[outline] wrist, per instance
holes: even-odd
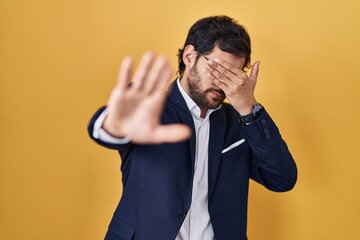
[[[249,124],[253,122],[259,118],[263,112],[264,111],[264,107],[259,103],[257,103],[253,105],[251,110],[250,113],[243,115],[240,112],[240,121],[245,124]]]
[[[115,138],[125,138],[125,135],[127,134],[122,133],[119,131],[120,127],[117,127],[116,124],[112,123],[108,116],[106,116],[103,123],[101,127],[106,133]]]
[[[252,109],[252,106],[244,108],[243,108],[240,110],[238,110],[239,114],[242,116],[250,114]]]
[[[240,106],[235,109],[239,112],[239,114],[242,116],[250,114],[253,109],[253,106],[258,103],[255,100],[251,102],[245,106]]]

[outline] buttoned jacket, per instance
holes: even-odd
[[[92,133],[95,121],[105,107],[98,110],[91,120],[88,128],[89,134],[96,142],[106,147],[118,150],[122,160],[121,166],[123,189],[122,196],[111,221],[105,240],[171,240],[175,239],[190,207],[194,170],[196,140],[193,120],[190,112],[175,82],[170,87],[169,94],[165,104],[161,119],[162,124],[182,123],[190,127],[193,133],[190,139],[182,142],[153,145],[139,145],[131,142],[121,145],[108,144],[94,138]],[[278,192],[288,191],[294,187],[297,177],[296,165],[274,122],[265,110],[259,118],[251,124],[245,125],[240,121],[238,112],[228,103],[223,103],[221,108],[210,115],[210,127],[208,169],[208,208],[213,229],[216,240],[246,240],[248,194],[249,180],[252,179],[269,189]]]

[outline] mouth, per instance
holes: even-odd
[[[209,92],[212,97],[213,98],[219,100],[223,100],[225,97],[225,93],[221,90],[210,89]]]

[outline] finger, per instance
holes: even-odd
[[[207,70],[216,78],[220,80],[230,79],[230,78],[235,75],[230,71],[220,64],[212,60],[209,60],[206,66]]]
[[[258,80],[257,79],[258,74],[259,70],[260,61],[256,61],[254,64],[250,74],[250,79],[254,81]]]
[[[214,79],[213,81],[215,84],[216,85],[222,90],[225,92],[225,91],[228,87],[225,83],[217,79]]]
[[[191,130],[189,127],[182,124],[169,124],[171,125],[166,125],[158,127],[155,131],[154,134],[153,139],[154,143],[164,143],[166,142],[171,143],[183,141],[187,139],[191,136]]]
[[[240,70],[229,63],[225,61],[221,60],[217,58],[213,59],[209,59],[208,64],[208,65],[212,67],[221,73],[226,73],[231,75],[235,75],[236,76],[238,71]]]
[[[131,78],[131,72],[133,65],[133,59],[130,57],[125,57],[122,62],[120,68],[119,72],[118,77],[117,87],[121,90],[125,89],[128,83],[130,82]]]
[[[134,88],[142,88],[142,86],[143,86],[147,76],[155,59],[155,54],[149,51],[149,52],[144,53],[141,59],[139,66],[136,71],[133,79],[134,83]]]
[[[155,61],[151,69],[148,74],[146,81],[144,84],[144,91],[149,94],[153,93],[154,91],[158,91],[166,85],[168,78],[169,69],[171,68],[168,62],[168,59],[164,56],[159,56]]]
[[[206,68],[211,76],[214,78],[219,79],[221,81],[226,81],[224,80],[229,79],[230,76],[226,76],[228,75],[225,71],[227,70],[221,69],[219,70],[209,65],[206,65]]]
[[[169,82],[173,79],[175,71],[173,67],[169,64],[168,63],[168,67],[163,70],[161,75],[160,77],[161,81],[159,82],[158,87],[163,90],[167,89]]]
[[[226,73],[221,73],[218,71],[214,69],[209,66],[207,66],[207,68],[209,72],[210,79],[224,91],[228,90],[226,89],[229,88],[235,88],[238,81],[232,80],[234,79],[238,79],[237,76],[236,76],[231,73],[225,74]]]
[[[116,87],[112,90],[110,97],[109,97],[107,105],[109,106],[109,109],[113,109],[116,105],[118,101],[119,97],[123,95],[123,92],[126,88],[128,84],[131,79],[131,72],[133,64],[133,59],[130,57],[125,57],[122,62],[120,68],[118,75],[118,79]]]
[[[164,68],[161,74],[160,79],[157,84],[152,91],[153,95],[158,98],[161,103],[165,101],[167,94],[166,95],[166,90],[170,81],[171,81],[174,75],[174,70],[170,65],[166,68]]]
[[[219,79],[214,78],[213,81],[213,83],[221,89],[225,94],[226,95],[228,95],[228,91],[232,88],[230,87],[225,83],[224,82],[219,80]]]
[[[220,81],[220,82],[216,85],[221,86],[222,90],[226,91],[225,87],[231,88],[235,88],[238,84],[242,82],[243,81],[238,81],[240,80],[238,75],[233,72],[232,69],[228,69],[224,66],[218,63],[216,63],[210,62],[210,64],[206,66],[213,80],[216,79]],[[220,84],[223,83],[224,85]]]

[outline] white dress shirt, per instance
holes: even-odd
[[[209,109],[204,119],[200,117],[201,112],[199,107],[196,104],[187,94],[182,87],[178,78],[177,83],[178,87],[183,97],[192,116],[194,122],[196,137],[196,145],[195,158],[194,175],[192,193],[192,200],[190,208],[175,240],[214,240],[214,232],[210,220],[210,216],[208,210],[208,150],[209,138],[210,120],[209,118],[211,113],[219,109],[221,106],[216,109]],[[103,122],[106,115],[106,109],[98,118],[94,124],[93,135],[96,138],[108,143],[117,144],[124,144],[130,141],[129,139],[118,139],[113,137],[101,128]]]

